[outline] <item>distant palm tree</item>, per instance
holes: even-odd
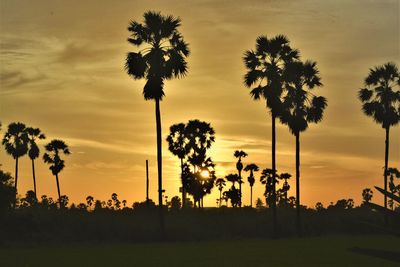
[[[26,154],[28,150],[27,141],[28,143],[27,135],[25,131],[26,126],[22,123],[18,122],[13,122],[8,125],[8,129],[3,138],[2,143],[5,147],[6,152],[14,158],[16,162],[15,169],[15,193],[17,194],[18,170],[18,159]]]
[[[232,183],[232,187],[235,187],[235,183],[238,182],[239,182],[239,176],[236,174],[229,174],[225,176],[225,179],[228,181]]]
[[[310,92],[312,89],[322,86],[320,75],[315,62],[309,61],[304,62],[297,61],[287,64],[283,76],[285,80],[286,89],[286,95],[284,96],[280,119],[282,123],[288,125],[290,132],[295,136],[296,142],[296,222],[298,235],[301,236],[300,199],[300,133],[307,129],[309,123],[317,123],[321,121],[323,117],[323,113],[327,105],[327,99],[321,96],[316,96]]]
[[[181,24],[181,20],[172,16],[164,16],[157,12],[149,11],[144,14],[144,22],[140,23],[135,21],[131,21],[128,29],[131,33],[131,37],[127,41],[137,47],[143,47],[139,52],[129,52],[127,56],[125,66],[127,73],[135,79],[145,79],[147,80],[143,90],[144,100],[154,100],[155,104],[157,147],[158,179],[158,194],[160,217],[160,224],[162,235],[164,234],[164,221],[162,203],[163,203],[162,196],[163,189],[162,184],[162,137],[160,107],[160,102],[165,94],[164,91],[164,81],[169,79],[182,77],[187,74],[187,67],[186,58],[189,54],[188,44],[184,40],[178,29]]]
[[[288,173],[283,173],[279,175],[280,180],[281,179],[284,180],[284,185],[283,183],[282,189],[284,196],[285,204],[289,203],[288,202],[288,194],[287,194],[290,188],[290,186],[287,181],[288,180],[290,179],[292,175]]]
[[[255,182],[254,172],[255,172],[259,171],[259,167],[255,164],[251,163],[253,164],[248,164],[243,170],[247,172],[250,171],[250,174],[248,178],[248,183],[249,181],[251,191],[250,198],[250,205],[252,208],[252,204],[253,186]]]
[[[398,68],[395,63],[390,62],[378,67],[371,68],[368,75],[365,79],[365,88],[360,89],[358,96],[362,104],[362,111],[368,116],[372,117],[374,121],[382,126],[386,133],[385,142],[385,155],[384,178],[384,190],[387,191],[388,180],[387,175],[389,156],[389,135],[390,127],[398,124],[400,120],[400,74]],[[387,208],[387,197],[385,194],[384,199],[384,207]]]
[[[271,114],[272,120],[272,169],[276,175],[276,118],[280,116],[281,102],[281,96],[284,88],[283,87],[284,82],[282,78],[283,70],[286,64],[294,60],[298,59],[299,55],[298,51],[291,48],[287,37],[282,35],[278,35],[272,38],[265,36],[261,36],[257,38],[255,51],[251,50],[246,51],[244,57],[244,63],[248,71],[244,78],[245,85],[252,89],[250,93],[254,100],[259,100],[262,98],[266,100],[266,105]],[[272,207],[273,213],[273,229],[274,235],[277,235],[277,226],[276,201],[273,201]],[[276,199],[275,178],[272,185],[272,197]]]
[[[182,194],[182,208],[185,208],[186,190],[186,183],[184,182],[183,167],[183,161],[187,154],[187,140],[185,134],[185,124],[183,123],[179,123],[171,126],[170,127],[170,133],[166,139],[169,145],[169,151],[180,159],[181,169]]]
[[[276,206],[276,198],[274,195],[274,185],[278,183],[277,179],[278,175],[276,174],[276,170],[275,170],[267,168],[263,170],[262,171],[260,178],[260,182],[265,185],[265,192],[264,194],[266,198],[266,203],[269,207],[270,208]]]
[[[218,178],[215,183],[215,184],[218,188],[219,192],[220,190],[219,202],[218,200],[219,206],[220,207],[221,207],[222,197],[222,191],[226,184],[225,179],[221,178]]]
[[[33,177],[34,193],[37,198],[36,180],[34,160],[39,157],[40,151],[40,150],[36,142],[38,138],[39,139],[44,139],[46,138],[39,128],[35,128],[29,127],[25,129],[28,139],[28,153],[30,160],[31,158],[32,166],[32,173]]]
[[[61,159],[60,154],[62,153],[66,155],[69,155],[70,153],[69,149],[67,145],[64,141],[60,140],[54,139],[45,146],[46,153],[43,156],[43,158],[44,162],[50,164],[50,165],[49,169],[53,172],[52,173],[56,178],[57,188],[60,208],[66,206],[65,201],[61,198],[59,181],[58,174],[62,171],[65,166],[64,160]]]
[[[240,208],[242,204],[242,186],[243,180],[242,182],[241,172],[243,168],[243,163],[242,165],[241,159],[247,156],[248,156],[248,154],[242,150],[236,150],[234,153],[234,157],[238,158],[238,160],[236,164],[236,167],[238,171],[239,179],[239,184],[240,200],[239,204]]]

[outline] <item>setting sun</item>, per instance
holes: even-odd
[[[200,173],[203,178],[209,178],[210,174],[208,170],[202,170],[201,173]]]

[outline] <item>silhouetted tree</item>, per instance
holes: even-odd
[[[30,190],[26,192],[25,198],[22,198],[21,200],[21,204],[19,204],[23,207],[32,207],[38,204],[38,201],[34,191]]]
[[[255,207],[256,205],[256,209],[262,209],[264,207],[263,202],[261,198],[257,198],[256,200]]]
[[[256,41],[256,49],[246,51],[243,59],[247,70],[244,80],[245,85],[252,89],[250,93],[254,100],[259,100],[262,98],[266,100],[266,105],[271,114],[272,120],[272,170],[276,175],[276,118],[279,118],[281,107],[281,97],[283,90],[284,81],[282,75],[286,64],[294,60],[298,59],[299,55],[298,51],[291,48],[287,37],[282,35],[278,35],[272,38],[265,36],[259,36]],[[273,210],[273,230],[275,236],[277,233],[277,226],[276,203],[274,199],[272,208]],[[272,197],[276,199],[275,179],[273,179],[272,190]]]
[[[267,168],[262,171],[260,178],[260,182],[265,185],[265,192],[264,194],[266,198],[266,204],[267,204],[269,208],[274,207],[274,203],[276,206],[276,198],[274,195],[274,185],[278,183],[278,181],[276,181],[277,177],[276,171],[275,171],[271,169]]]
[[[233,186],[229,189],[230,190],[224,192],[224,196],[231,201],[232,208],[233,207],[238,207],[240,204],[240,191]]]
[[[164,235],[164,221],[162,203],[162,194],[163,190],[162,183],[162,154],[160,102],[165,94],[164,91],[164,81],[173,78],[177,78],[185,76],[187,72],[187,67],[186,58],[189,54],[188,44],[184,40],[178,29],[181,24],[181,20],[172,16],[164,16],[157,12],[149,11],[144,14],[144,22],[140,23],[135,21],[131,21],[128,29],[131,35],[128,42],[137,47],[143,47],[139,52],[129,52],[126,59],[125,67],[128,74],[135,79],[146,79],[146,83],[143,90],[144,100],[155,100],[155,105],[157,144],[158,182],[158,194],[160,217],[160,224],[162,235]]]
[[[32,169],[33,181],[35,197],[37,197],[36,181],[35,170],[34,160],[39,157],[40,151],[40,150],[36,142],[37,142],[38,139],[44,139],[46,138],[39,128],[35,128],[29,127],[25,129],[27,135],[28,141],[28,155],[31,160],[32,164]]]
[[[384,178],[384,190],[387,191],[387,173],[389,157],[389,135],[390,127],[398,124],[400,120],[400,73],[395,63],[387,63],[382,66],[378,66],[371,68],[368,75],[365,79],[365,88],[360,89],[358,96],[362,104],[362,111],[368,116],[372,117],[375,122],[381,125],[384,130],[385,128],[385,155]],[[387,208],[387,197],[385,194],[384,199],[384,207]]]
[[[252,199],[253,191],[253,186],[255,182],[254,172],[255,172],[259,171],[259,167],[255,164],[249,164],[245,167],[244,171],[250,171],[250,174],[248,178],[248,181],[250,185],[250,206],[253,207]]]
[[[397,193],[400,197],[400,184],[396,185],[395,186],[394,178],[395,176],[398,180],[400,177],[400,173],[398,169],[389,167],[387,171],[388,172],[387,174],[389,177],[389,191],[393,194],[395,195]],[[395,205],[393,199],[390,199],[388,202],[389,208],[393,210],[395,209]]]
[[[242,204],[242,185],[243,181],[242,180],[241,173],[243,168],[242,159],[243,158],[248,156],[248,154],[242,150],[236,150],[234,153],[234,157],[238,158],[238,160],[236,164],[236,167],[238,171],[239,181],[238,180],[239,184],[240,200],[239,205],[241,208]]]
[[[178,211],[181,207],[182,203],[181,205],[181,200],[178,196],[174,196],[173,198],[172,196],[170,203],[169,202],[169,207],[171,211]]]
[[[68,206],[69,200],[68,196],[64,195],[62,195],[59,200],[60,206],[62,208],[66,208]]]
[[[297,232],[300,237],[301,233],[300,200],[300,133],[307,129],[309,123],[317,123],[321,121],[323,117],[323,112],[327,105],[327,102],[325,98],[321,96],[316,96],[311,92],[314,88],[322,86],[320,75],[315,62],[309,61],[304,62],[296,61],[286,65],[283,76],[285,81],[286,93],[284,97],[280,119],[282,123],[288,125],[290,132],[295,136],[296,142],[296,220]]]
[[[364,205],[365,203],[369,203],[371,200],[373,196],[373,191],[369,188],[365,188],[364,190],[363,188],[362,195]]]
[[[215,183],[215,184],[218,188],[219,192],[220,192],[219,199],[218,204],[219,202],[219,207],[221,207],[222,199],[222,191],[226,184],[225,179],[221,178],[218,178]]]
[[[280,190],[281,194],[283,197],[282,199],[286,206],[287,203],[288,205],[288,191],[290,190],[290,186],[288,182],[288,181],[291,177],[291,174],[287,173],[281,173],[278,178],[282,180],[284,180],[284,182],[281,189]]]
[[[25,131],[26,126],[22,123],[18,122],[13,122],[8,125],[8,129],[3,138],[2,143],[5,147],[6,152],[14,158],[16,163],[15,168],[15,194],[17,194],[18,172],[18,159],[26,154],[28,150],[27,141],[27,135]]]
[[[63,159],[61,159],[60,154],[62,153],[65,155],[69,155],[70,153],[69,149],[67,145],[64,141],[60,140],[54,139],[45,146],[46,153],[43,156],[43,158],[44,162],[50,165],[49,169],[51,170],[53,175],[56,177],[57,188],[60,207],[60,208],[65,206],[62,205],[66,203],[61,203],[62,199],[61,198],[59,181],[58,174],[64,169],[65,165],[65,163]]]
[[[182,199],[186,199],[186,186],[187,188],[185,181],[183,180],[185,176],[183,174],[183,161],[185,158],[187,154],[187,144],[188,142],[185,135],[186,128],[185,130],[186,125],[183,123],[178,123],[180,124],[175,124],[171,126],[170,127],[170,133],[166,139],[169,145],[169,151],[180,159],[181,169],[182,194]],[[185,202],[182,203],[182,208],[186,207],[185,206]]]
[[[12,206],[15,202],[15,198],[16,196],[15,191],[15,187],[13,184],[13,179],[10,173],[5,172],[2,170],[0,170],[0,216],[5,215],[7,211],[11,210]]]
[[[89,196],[86,197],[86,202],[89,209],[91,209],[92,205],[93,205],[94,199],[93,197],[89,195]]]
[[[317,202],[315,206],[315,208],[317,212],[322,212],[320,211],[324,210],[324,207],[322,203],[321,202]]]

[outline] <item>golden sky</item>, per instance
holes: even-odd
[[[60,175],[61,193],[68,195],[73,202],[82,202],[88,194],[106,201],[114,191],[130,203],[145,199],[145,158],[150,160],[151,198],[156,200],[157,182],[154,101],[144,101],[142,95],[143,81],[133,81],[123,69],[126,53],[135,49],[125,41],[129,34],[126,29],[130,20],[141,20],[145,11],[152,10],[181,17],[182,21],[181,33],[190,45],[189,72],[186,78],[165,82],[166,97],[161,104],[161,108],[164,141],[172,124],[197,118],[211,123],[216,131],[216,140],[210,152],[216,164],[217,177],[221,177],[235,171],[234,149],[244,149],[249,155],[243,163],[256,163],[262,168],[271,167],[271,120],[264,103],[251,100],[248,89],[243,85],[243,77],[246,71],[242,59],[244,50],[253,49],[258,35],[286,34],[294,47],[300,50],[303,59],[316,60],[325,86],[316,92],[328,98],[328,105],[323,122],[312,126],[301,137],[301,203],[312,206],[318,201],[328,204],[340,198],[353,198],[359,204],[362,189],[382,184],[384,152],[384,130],[361,112],[357,94],[370,67],[392,61],[399,65],[399,1],[281,1],[137,1],[133,0],[45,1],[0,0],[0,120],[3,124],[1,137],[9,122],[20,121],[43,130],[49,141],[54,138],[64,139],[70,146],[72,154],[66,158],[66,167]],[[277,168],[279,172],[295,173],[295,149],[294,138],[285,126],[279,124],[277,131]],[[165,141],[163,142],[164,186],[169,197],[179,194],[179,161],[170,154]],[[37,163],[37,183],[39,195],[56,196],[56,181],[41,159]],[[20,160],[19,192],[23,193],[33,188],[29,157]],[[391,131],[390,166],[400,168],[400,130],[399,126]],[[14,174],[14,160],[1,149],[0,160],[3,169]],[[219,192],[214,188],[213,193],[205,198],[205,206],[214,205]],[[254,197],[262,197],[264,189],[257,179],[254,189]],[[249,186],[245,177],[243,202],[247,205],[249,201]],[[292,181],[291,196],[295,189]]]

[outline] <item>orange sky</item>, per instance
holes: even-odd
[[[264,103],[251,100],[248,89],[243,85],[244,66],[241,59],[245,50],[254,48],[256,37],[262,34],[268,35],[285,34],[291,41],[292,46],[299,49],[303,58],[317,61],[324,85],[317,93],[328,98],[328,105],[323,122],[312,126],[301,137],[302,203],[313,206],[317,200],[327,204],[340,198],[353,198],[359,204],[362,189],[382,184],[384,145],[384,130],[361,112],[357,94],[370,67],[392,61],[399,65],[399,1],[160,1],[44,1],[0,0],[0,120],[3,124],[1,136],[9,122],[21,121],[31,126],[40,127],[50,139],[59,137],[70,145],[72,153],[66,160],[66,169],[60,174],[61,192],[68,195],[73,202],[82,202],[88,194],[106,201],[114,191],[130,203],[145,199],[145,158],[150,160],[151,198],[156,199],[156,158],[154,102],[142,99],[143,82],[130,79],[123,69],[126,53],[135,49],[125,41],[129,34],[126,29],[130,20],[141,20],[144,12],[150,9],[182,18],[181,31],[191,50],[188,76],[180,80],[168,81],[165,86],[166,96],[161,106],[164,140],[171,124],[197,118],[210,122],[216,131],[216,141],[210,153],[217,165],[216,169],[218,178],[235,171],[233,150],[244,149],[249,155],[243,163],[255,163],[263,168],[270,167],[271,157],[270,140],[271,122]],[[285,126],[279,124],[277,131],[277,171],[294,173],[294,139]],[[169,197],[179,194],[179,162],[168,151],[164,141],[164,184]],[[56,197],[56,183],[48,168],[40,160],[37,164],[38,193]],[[29,159],[25,156],[20,162],[19,193],[33,188]],[[391,131],[390,166],[400,168],[400,126]],[[14,161],[1,149],[0,155],[1,168],[14,173]],[[205,198],[205,206],[214,205],[219,191],[215,190]],[[262,197],[263,189],[257,177],[254,197]],[[249,202],[249,188],[246,182],[243,191],[244,205]]]

